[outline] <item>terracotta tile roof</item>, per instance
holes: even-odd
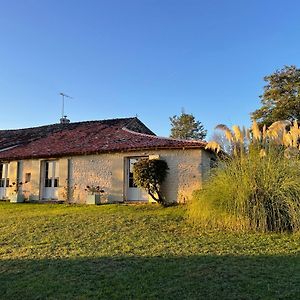
[[[123,119],[118,119],[61,124],[57,124],[25,129],[13,130],[0,130],[0,160],[13,160],[29,158],[43,158],[90,154],[109,152],[117,152],[156,149],[204,148],[207,143],[200,141],[189,141],[158,137],[137,118],[125,118]]]

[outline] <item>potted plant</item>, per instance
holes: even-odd
[[[8,187],[15,187],[14,191],[13,192],[10,196],[10,202],[13,203],[20,203],[24,202],[24,196],[20,189],[23,185],[27,183],[27,182],[14,182]]]
[[[96,204],[96,205],[101,203],[101,196],[105,191],[101,188],[98,186],[88,185],[85,190],[88,192],[87,198],[86,200],[86,204]]]

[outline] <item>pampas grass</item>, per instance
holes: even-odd
[[[260,130],[254,121],[250,134],[236,126],[227,135],[231,142],[234,151],[219,163],[217,168],[212,170],[210,178],[204,185],[203,189],[194,193],[193,200],[189,205],[188,209],[190,220],[204,227],[235,230],[274,231],[300,231],[300,176],[299,139],[300,133],[298,124],[294,123],[290,130],[286,131],[287,122],[276,122],[267,129]],[[217,128],[228,132],[229,128],[223,125]],[[217,149],[217,144],[211,143],[207,146]]]

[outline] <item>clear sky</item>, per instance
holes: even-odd
[[[102,0],[0,0],[0,129],[27,127],[58,122],[61,112],[61,99],[58,92],[64,92],[75,98],[66,102],[66,113],[72,121],[137,116],[159,135],[169,135],[169,116],[180,113],[183,106],[187,113],[192,113],[211,132],[215,125],[220,123],[246,125],[250,123],[249,113],[259,107],[259,96],[264,86],[263,77],[286,65],[294,64],[300,67],[300,1],[281,0]]]

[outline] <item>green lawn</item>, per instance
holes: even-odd
[[[207,232],[190,227],[185,220],[185,212],[183,207],[161,208],[155,205],[127,206],[123,205],[81,206],[0,203],[0,299],[156,299],[300,299],[300,234],[244,234],[216,232]]]

